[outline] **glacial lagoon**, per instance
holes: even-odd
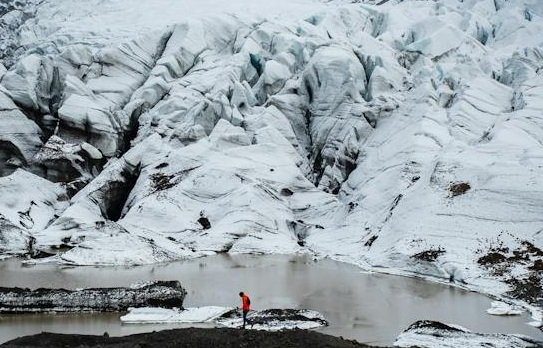
[[[43,265],[27,266],[15,259],[0,262],[0,286],[37,288],[42,287],[69,288],[127,286],[133,283],[152,280],[179,280],[188,291],[184,306],[191,307],[215,305],[222,306],[237,306],[239,301],[238,291],[246,291],[251,297],[254,309],[277,308],[305,308],[320,311],[331,324],[318,331],[374,345],[390,345],[398,334],[413,322],[423,319],[434,320],[463,326],[475,332],[492,332],[524,334],[543,340],[543,332],[526,324],[531,320],[528,314],[511,317],[490,316],[486,312],[493,300],[486,296],[444,284],[432,283],[421,279],[362,272],[355,266],[329,260],[314,261],[310,256],[260,255],[237,255],[221,254],[204,258],[161,264],[126,268],[122,267],[61,267],[54,265]],[[119,318],[123,313],[37,314],[0,315],[0,343],[22,336],[44,331],[66,333],[99,334],[107,333],[114,336],[191,326],[204,326],[209,324],[121,324]]]

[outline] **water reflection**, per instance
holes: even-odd
[[[417,279],[378,274],[362,274],[356,267],[327,260],[316,262],[307,257],[273,255],[269,256],[231,255],[226,254],[206,258],[173,263],[132,268],[102,268],[96,267],[74,268],[62,268],[50,265],[26,267],[15,260],[0,262],[0,286],[41,287],[63,287],[68,288],[126,286],[138,281],[178,279],[188,290],[185,307],[209,305],[238,306],[238,291],[246,291],[251,297],[254,309],[275,308],[309,308],[322,312],[330,322],[330,326],[319,331],[375,344],[391,344],[398,333],[416,320],[427,319],[462,325],[474,331],[517,333],[543,338],[541,332],[525,324],[530,319],[526,316],[505,318],[489,316],[484,311],[490,307],[491,300],[483,296],[456,288]],[[45,331],[74,333],[102,334],[105,330],[111,335],[120,335],[179,327],[184,325],[120,325],[119,314],[30,315],[0,316],[0,343],[16,337]]]

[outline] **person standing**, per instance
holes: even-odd
[[[243,324],[242,328],[245,329],[247,314],[250,310],[250,306],[251,302],[249,296],[243,292],[240,292],[239,295],[241,297],[242,305],[243,320]]]

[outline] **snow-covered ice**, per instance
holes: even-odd
[[[401,333],[394,343],[394,346],[401,347],[442,348],[471,347],[521,348],[536,347],[540,347],[543,343],[542,341],[535,340],[529,337],[521,335],[503,334],[491,334],[473,333],[464,328],[437,322],[421,321],[415,323]]]
[[[204,307],[196,307],[179,309],[177,308],[156,308],[152,307],[130,308],[127,314],[120,317],[120,320],[124,323],[178,323],[200,323],[210,321],[233,309],[229,307],[211,306],[206,306]]]
[[[491,304],[491,308],[487,309],[487,313],[491,315],[521,315],[524,311],[523,309],[517,306],[508,304],[500,301],[493,301]]]
[[[308,253],[349,262],[371,270],[424,277],[499,296],[509,293],[538,307],[543,259],[543,183],[542,56],[543,4],[539,1],[411,0],[369,1],[190,1],[156,0],[153,4],[132,0],[23,1],[2,15],[0,73],[0,190],[4,204],[0,204],[1,254],[28,254],[29,247],[58,252],[50,261],[74,265],[136,265],[221,253]]]

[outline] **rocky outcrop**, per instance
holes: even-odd
[[[267,309],[259,311],[250,311],[247,316],[247,323],[246,328],[259,330],[274,331],[300,329],[313,329],[329,325],[327,321],[321,313],[312,310],[296,309]],[[215,319],[216,323],[221,326],[238,328],[242,326],[243,320],[241,311],[236,309],[226,313]]]
[[[111,311],[124,311],[131,307],[143,307],[147,306],[162,307],[182,307],[183,302],[186,292],[178,281],[158,281],[149,283],[137,284],[127,288],[93,288],[73,290],[59,289],[38,289],[34,290],[19,288],[0,288],[0,313],[45,312],[67,312],[98,311],[102,312]]]
[[[85,142],[81,143],[68,143],[58,136],[55,135],[50,137],[33,159],[30,168],[32,172],[53,182],[65,183],[68,189],[73,195],[88,183],[101,172],[105,163],[105,158],[100,151],[93,146]]]

